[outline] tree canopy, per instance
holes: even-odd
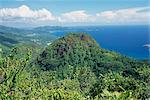
[[[37,46],[22,44],[24,45],[19,45],[11,50],[8,55],[4,57],[0,55],[0,99],[7,99],[5,100],[14,99],[36,99],[65,100],[95,100],[104,99],[117,100],[140,99],[142,100],[150,98],[150,69],[149,62],[136,60],[132,58],[127,57],[112,51],[107,50],[100,47],[92,37],[86,34],[82,33],[71,33],[54,41],[54,42],[45,48],[41,48]]]

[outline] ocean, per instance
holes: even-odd
[[[149,57],[149,48],[143,45],[148,44],[150,44],[150,30],[148,25],[132,25],[126,26],[128,25],[117,26],[117,25],[115,26],[81,26],[71,27],[67,27],[61,30],[59,30],[53,31],[53,34],[58,36],[62,36],[66,34],[66,33],[73,32],[82,32],[90,34],[95,40],[99,43],[100,47],[110,50],[115,51],[122,54],[133,58],[140,59],[148,59]]]

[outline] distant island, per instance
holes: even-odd
[[[150,48],[150,44],[146,44],[143,46],[148,47]]]

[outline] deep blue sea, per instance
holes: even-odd
[[[62,36],[69,32],[84,32],[89,34],[99,43],[100,47],[110,50],[112,50],[120,53],[124,55],[132,57],[138,59],[148,59],[149,57],[149,48],[144,46],[146,44],[150,44],[150,33],[149,26],[147,25],[127,26],[128,25],[124,26],[90,26],[66,27],[66,28],[62,30],[55,31],[52,33],[58,36]]]

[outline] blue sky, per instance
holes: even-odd
[[[0,15],[1,21],[0,19],[0,24],[11,25],[20,25],[24,26],[29,25],[38,25],[36,26],[45,25],[103,25],[130,24],[148,24],[150,15],[149,9],[150,9],[148,0],[0,0],[1,4],[0,5]]]

